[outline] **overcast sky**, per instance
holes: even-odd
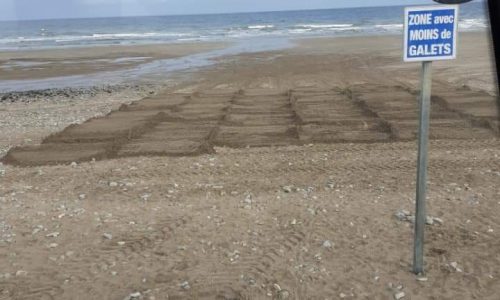
[[[419,4],[431,4],[432,0],[0,0],[0,20],[8,20],[62,18],[98,17],[117,16],[160,15],[241,12],[310,9],[367,6],[373,6]]]

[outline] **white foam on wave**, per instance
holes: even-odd
[[[260,37],[267,36],[276,35],[280,35],[279,31],[274,32],[266,31],[262,31],[242,30],[230,30],[224,34],[224,37],[233,38],[257,37],[262,36]]]
[[[403,29],[404,25],[400,23],[383,23],[361,26],[348,23],[332,23],[301,23],[278,25],[270,23],[256,23],[239,27],[232,27],[220,28],[208,31],[194,28],[190,31],[179,30],[178,32],[159,31],[153,32],[130,32],[102,33],[62,34],[53,36],[41,35],[0,38],[0,49],[5,49],[29,47],[47,47],[89,44],[124,43],[132,42],[137,43],[146,42],[181,42],[198,41],[219,40],[227,38],[243,38],[277,36],[284,36],[343,35],[356,34],[361,32],[372,33],[398,33]],[[460,20],[459,26],[461,31],[472,31],[483,30],[489,26],[487,20],[483,18],[466,18]]]
[[[289,30],[289,33],[294,34],[303,34],[311,32],[313,30],[310,28],[304,28],[302,29],[293,29]]]
[[[404,28],[404,24],[378,24],[374,26],[376,27],[375,28],[391,31],[389,30],[400,30]]]
[[[471,31],[475,30],[484,29],[488,27],[487,21],[484,19],[463,19],[459,21],[459,29],[466,31],[470,30]]]
[[[209,40],[209,37],[204,36],[200,36],[198,37],[182,38],[177,39],[174,41],[182,42],[186,42],[201,41],[205,41]]]
[[[123,40],[146,39],[150,39],[155,38],[159,39],[164,38],[176,38],[185,37],[191,35],[184,33],[173,33],[158,32],[154,33],[127,33],[105,34],[95,34],[83,36],[76,36],[58,37],[55,41],[58,43],[70,42],[81,41],[95,41],[118,40]]]
[[[98,33],[90,35],[73,35],[75,36],[67,35],[52,36],[34,37],[26,37],[8,38],[0,39],[0,44],[22,43],[43,42],[54,42],[58,43],[71,42],[98,40],[130,40],[137,39],[160,38],[171,38],[192,37],[194,34],[189,33],[161,32],[152,32],[148,33],[106,33],[102,34]]]
[[[21,37],[13,38],[8,38],[0,39],[0,43],[13,43],[32,42],[38,42],[45,41],[54,40],[54,37],[29,37],[19,36]]]
[[[353,24],[299,24],[294,27],[299,28],[305,28],[316,29],[335,28],[351,28],[355,25]]]
[[[256,29],[260,30],[265,29],[271,29],[276,27],[273,25],[264,24],[262,25],[251,25],[246,28],[251,29]]]
[[[173,37],[182,37],[191,36],[191,34],[187,33],[164,32],[151,32],[147,33],[116,33],[94,34],[90,36],[85,36],[85,38],[94,39],[125,39],[146,38],[150,38]]]
[[[361,31],[364,29],[360,27],[352,26],[354,27],[350,27],[334,28],[329,28],[326,30],[331,31],[341,31],[339,32],[348,31],[357,31],[355,32]]]

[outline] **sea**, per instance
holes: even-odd
[[[314,10],[244,13],[200,15],[131,17],[18,21],[0,21],[0,50],[12,50],[75,47],[101,45],[122,45],[164,43],[181,43],[201,41],[239,41],[265,37],[270,38],[300,38],[304,37],[372,35],[401,34],[403,27],[403,14],[404,6],[393,6],[389,7],[376,7]],[[488,21],[484,2],[480,1],[461,5],[460,31],[474,31],[488,29]]]

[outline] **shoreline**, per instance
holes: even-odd
[[[147,63],[159,60],[181,58],[186,56],[224,48],[229,45],[225,43],[187,43],[185,44],[168,44],[121,46],[100,46],[65,49],[54,49],[22,51],[8,51],[0,52],[0,67],[3,71],[0,75],[0,81],[33,80],[82,75],[88,75],[105,72],[131,69]]]
[[[246,40],[240,43],[232,44],[228,43],[224,44],[193,44],[175,49],[179,52],[177,56],[171,55],[167,57],[158,54],[158,48],[169,48],[169,43],[152,49],[141,46],[137,48],[125,47],[119,54],[123,56],[123,50],[132,49],[134,53],[150,54],[157,59],[148,59],[140,63],[136,62],[117,70],[115,65],[108,66],[101,71],[87,74],[81,72],[80,67],[83,63],[78,63],[71,68],[72,73],[66,76],[59,76],[57,67],[46,73],[42,71],[44,77],[39,78],[16,80],[0,80],[0,94],[25,92],[56,89],[61,88],[91,88],[95,86],[100,86],[103,81],[109,86],[124,84],[151,83],[160,83],[177,71],[192,71],[215,64],[218,59],[243,53],[251,53],[281,50],[293,46],[289,39],[273,39],[261,38]],[[89,51],[91,57],[84,60],[102,61],[106,55],[95,58],[96,51],[104,49],[106,53],[106,47]],[[12,72],[18,76],[24,71],[22,69]],[[142,49],[149,49],[149,52],[140,52]],[[47,52],[43,52],[42,57],[47,56]],[[76,53],[85,52],[82,48]],[[74,69],[80,70],[75,74]],[[6,71],[4,76],[9,76]],[[122,59],[122,56],[114,59]],[[68,59],[68,53],[65,58]]]

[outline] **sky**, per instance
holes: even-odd
[[[399,5],[422,4],[431,4],[432,0],[309,0],[0,0],[0,20],[18,20],[41,19],[125,16],[165,15],[246,12],[306,9],[317,9],[347,7]]]

